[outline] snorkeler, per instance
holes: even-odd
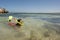
[[[17,19],[12,16],[9,16],[8,23],[9,26],[14,28],[15,29],[21,28],[22,25],[23,27],[23,23],[22,19]]]
[[[23,23],[22,19],[17,19],[17,21],[16,26],[20,28],[23,24]]]
[[[8,22],[9,20],[8,25],[13,26],[15,26],[16,22],[16,20],[17,19],[13,18],[13,16],[9,16]]]
[[[9,15],[8,20],[10,23],[11,21],[13,17],[14,16],[10,16]]]

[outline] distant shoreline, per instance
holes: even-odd
[[[56,15],[60,15],[60,13],[29,13],[19,12],[21,13],[17,12],[13,13],[15,12],[9,12],[8,14],[12,13],[15,14],[49,14]]]
[[[13,13],[15,12],[10,12],[8,13],[3,13],[6,14],[44,14],[55,15],[60,15],[60,13],[29,13],[19,12],[21,13],[17,12]]]

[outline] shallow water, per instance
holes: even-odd
[[[28,17],[24,17],[22,16],[22,17],[19,17],[23,19],[24,22],[24,26],[21,27],[21,29],[19,29],[19,32],[17,30],[15,30],[12,27],[8,25],[8,17],[5,16],[5,17],[4,16],[3,17],[2,16],[0,17],[0,40],[60,40],[60,25],[58,25],[59,23],[55,21],[55,22],[52,22],[52,20],[53,18],[59,18],[59,16],[56,16],[56,15],[52,16],[51,15],[45,15],[45,17],[43,15],[41,15],[41,18],[40,15],[39,16],[32,15],[31,17],[28,16]],[[35,17],[32,17],[32,16],[35,16]],[[56,23],[58,23],[57,25]],[[47,19],[50,18],[50,19]],[[18,18],[16,17],[16,18]],[[51,20],[49,21],[49,20]],[[25,14],[26,15],[26,14]],[[55,16],[55,17],[54,16]],[[52,18],[52,19],[51,18]],[[54,19],[55,20],[55,19]],[[57,19],[56,20],[57,20]],[[59,20],[59,19],[58,19]],[[56,23],[55,22],[56,22]]]

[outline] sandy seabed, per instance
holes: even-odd
[[[21,30],[19,32],[15,30],[10,26],[8,24],[8,18],[6,17],[0,17],[0,40],[60,40],[60,25],[55,24],[45,21],[31,18],[25,18],[23,19],[24,23],[24,27],[23,25],[19,30]]]

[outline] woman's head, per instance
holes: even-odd
[[[13,17],[14,16],[9,16],[9,19],[12,19]]]
[[[19,22],[23,19],[19,19],[17,21]]]

